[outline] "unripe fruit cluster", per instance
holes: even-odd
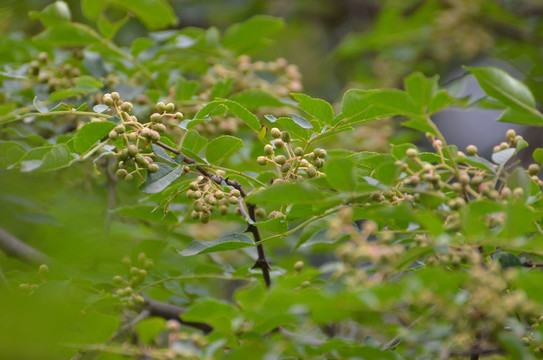
[[[205,224],[209,222],[211,215],[218,206],[219,213],[224,216],[228,213],[229,206],[232,205],[238,204],[238,198],[242,196],[238,189],[231,189],[227,191],[206,177],[200,175],[197,180],[190,183],[187,193],[187,198],[194,200],[193,206],[193,210],[191,213],[191,217],[200,221]]]
[[[75,80],[81,75],[81,70],[77,67],[69,63],[64,63],[58,66],[54,64],[54,62],[50,61],[48,53],[44,52],[40,52],[37,57],[37,59],[32,61],[29,63],[28,72],[31,75],[36,76],[39,82],[47,84],[51,92],[62,89],[68,89],[73,87],[77,84]]]
[[[138,254],[137,261],[137,265],[133,264],[131,259],[128,257],[123,258],[122,263],[128,268],[128,281],[123,276],[117,275],[113,277],[113,282],[117,288],[115,292],[116,295],[122,298],[124,304],[128,307],[132,307],[135,305],[142,305],[145,301],[143,297],[135,292],[134,289],[141,285],[147,279],[148,272],[154,265],[152,260],[147,257],[145,253],[142,252]]]
[[[317,169],[324,166],[324,159],[328,155],[324,149],[317,148],[312,153],[304,154],[303,147],[291,147],[291,134],[287,131],[282,131],[277,128],[271,128],[270,133],[274,139],[273,145],[269,144],[265,145],[263,149],[265,156],[260,156],[256,159],[258,164],[264,166],[270,163],[278,167],[283,174],[288,173],[292,170],[303,170],[309,178],[316,177],[319,173]],[[284,148],[288,156],[288,160],[285,155],[277,154],[276,151]],[[302,178],[297,175],[295,171],[287,177],[289,177],[297,180]]]

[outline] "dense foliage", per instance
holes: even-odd
[[[315,359],[439,359],[458,358],[531,359],[543,356],[543,278],[542,181],[543,148],[533,151],[533,163],[523,167],[517,159],[529,144],[512,129],[506,132],[489,160],[479,155],[476,145],[461,149],[447,143],[431,116],[449,107],[465,108],[479,106],[503,110],[498,121],[543,126],[543,118],[530,87],[496,67],[465,67],[488,96],[477,101],[454,96],[439,84],[438,76],[427,77],[419,71],[405,77],[401,88],[350,89],[333,103],[305,94],[299,68],[282,57],[258,62],[248,55],[268,45],[285,25],[279,18],[259,14],[222,31],[192,27],[160,31],[176,23],[175,13],[166,1],[81,1],[81,9],[91,25],[73,20],[69,6],[61,0],[29,15],[43,24],[44,30],[31,39],[14,34],[1,40],[0,103],[0,266],[0,354],[9,359]],[[398,142],[388,145],[379,125],[398,119],[405,128],[426,138],[432,147]],[[130,16],[135,17],[152,32],[121,47],[113,40]],[[369,35],[346,38],[337,54],[361,54]],[[489,31],[471,39],[489,45]],[[383,81],[393,86],[403,67]],[[114,22],[107,15],[113,9],[125,16]],[[395,21],[397,13],[387,12],[380,21]],[[360,144],[374,144],[373,148],[356,148]],[[378,144],[368,137],[383,136]],[[528,83],[539,86],[535,75]]]

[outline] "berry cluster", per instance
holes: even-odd
[[[272,164],[276,166],[280,175],[280,181],[287,181],[291,179],[298,180],[303,178],[297,172],[302,169],[310,179],[320,175],[319,169],[324,166],[327,154],[324,149],[317,148],[310,153],[306,153],[302,147],[293,147],[291,143],[291,137],[289,131],[281,131],[277,128],[272,128],[270,132],[274,140],[272,145],[267,143],[264,147],[264,152],[265,156],[260,156],[256,159],[258,164],[264,166],[268,164]],[[277,153],[283,148],[287,156]]]
[[[120,275],[113,276],[113,281],[117,289],[114,293],[123,300],[123,304],[129,307],[133,307],[135,305],[140,305],[144,303],[144,298],[133,290],[142,284],[147,279],[147,271],[153,267],[154,265],[153,261],[142,252],[138,254],[137,261],[137,266],[133,266],[132,261],[129,257],[122,258],[122,263],[127,267],[128,271],[127,279]]]
[[[133,104],[127,101],[123,101],[117,92],[103,94],[102,102],[115,112],[121,120],[121,124],[117,125],[108,135],[110,140],[113,141],[118,148],[123,147],[117,154],[118,161],[118,169],[116,173],[118,178],[128,181],[132,180],[135,173],[139,174],[143,178],[140,172],[146,170],[152,173],[159,171],[158,165],[153,163],[153,153],[145,152],[149,144],[159,142],[161,135],[167,129],[164,123],[174,119],[179,120],[183,118],[183,114],[179,112],[175,113],[175,105],[172,103],[165,104],[161,102],[157,103],[156,107],[157,111],[150,116],[149,121],[144,123],[140,122],[136,116],[130,114],[133,110]],[[106,121],[102,119],[95,118],[90,121]],[[116,142],[120,138],[122,142]]]
[[[194,219],[198,219],[204,224],[209,222],[211,215],[218,206],[219,212],[223,216],[227,214],[229,206],[238,204],[241,194],[238,189],[228,189],[226,192],[224,188],[208,178],[200,175],[197,179],[189,184],[189,189],[187,192],[187,198],[194,200],[191,216]]]
[[[79,68],[68,63],[64,63],[59,66],[57,66],[51,61],[47,52],[40,52],[37,57],[37,60],[30,61],[28,71],[29,75],[36,76],[39,82],[47,84],[51,92],[61,89],[67,89],[75,86],[75,79],[82,75]],[[80,56],[78,52],[74,53],[74,58]]]

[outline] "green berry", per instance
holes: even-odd
[[[118,92],[113,92],[112,91],[111,96],[113,100],[114,101],[116,102],[120,100],[120,96]]]
[[[294,154],[297,156],[302,156],[304,152],[303,148],[301,147],[296,147],[294,150]]]
[[[150,118],[153,123],[157,123],[161,121],[161,115],[158,113],[153,113]]]
[[[123,102],[120,107],[121,110],[128,113],[132,111],[133,110],[133,106],[132,103],[128,102]]]
[[[158,102],[160,103],[157,103],[156,107],[158,112],[160,113],[164,113],[166,105],[162,102]]]
[[[219,207],[219,213],[223,216],[227,214],[228,212],[228,207],[223,205]]]
[[[233,196],[230,196],[228,199],[229,203],[235,205],[233,204],[237,204],[238,202],[238,201],[237,197]]]
[[[137,140],[137,133],[131,133],[129,134],[128,135],[128,140],[132,142],[136,142]]]
[[[417,150],[413,148],[410,148],[406,150],[406,154],[408,158],[412,159],[417,157],[418,153],[418,151]]]
[[[114,105],[114,102],[110,94],[105,94],[102,98],[102,102],[106,105],[111,107],[112,106]]]
[[[180,120],[183,119],[184,116],[183,115],[181,112],[177,112],[175,115],[176,119]]]
[[[202,192],[198,190],[194,192],[192,197],[194,198],[192,199],[200,199],[202,196]]]
[[[172,103],[168,103],[167,105],[166,103],[165,110],[166,112],[171,113],[175,110],[175,105]]]
[[[285,143],[281,140],[276,140],[274,143],[275,147],[278,149],[282,149],[285,145]]]
[[[117,133],[122,134],[126,131],[126,130],[125,126],[121,124],[122,125],[117,125],[114,129]]]
[[[313,152],[316,157],[322,159],[326,157],[327,155],[326,151],[323,149],[316,148]]]
[[[116,172],[116,177],[121,180],[125,179],[128,174],[127,170],[123,169],[118,169]]]
[[[309,178],[313,178],[317,176],[318,172],[316,168],[312,166],[306,170],[306,172]]]
[[[46,52],[40,52],[37,57],[38,61],[42,63],[46,63],[48,59],[48,53]]]
[[[238,197],[242,196],[241,195],[240,191],[237,189],[232,189],[230,192],[231,196]]]
[[[272,145],[267,144],[267,145],[264,146],[264,153],[267,155],[272,155],[274,151]]]
[[[530,164],[528,168],[528,173],[533,176],[533,175],[537,175],[540,171],[541,169],[539,165],[537,164]]]
[[[127,174],[124,180],[129,182],[130,181],[133,179],[133,175],[131,174]]]
[[[202,212],[201,212],[199,216],[200,221],[204,224],[208,223],[210,219],[210,213],[206,211]]]
[[[281,134],[281,138],[283,142],[288,143],[291,141],[291,137],[289,132],[287,131],[283,131]]]
[[[270,132],[272,136],[276,139],[279,139],[280,138],[282,133],[281,132],[278,128],[272,128]]]
[[[156,164],[151,164],[150,166],[149,164],[148,170],[150,173],[154,173],[158,172],[159,168],[160,167]]]
[[[191,190],[195,190],[193,191],[199,190],[199,187],[197,182],[191,182],[189,185],[189,187]]]
[[[468,145],[466,148],[466,152],[470,155],[474,156],[475,155],[478,153],[478,148],[474,145]]]
[[[150,137],[151,141],[156,142],[160,140],[160,135],[157,131],[153,130],[151,130],[151,135]]]
[[[110,140],[115,141],[113,140],[117,140],[119,137],[119,133],[114,130],[111,130],[108,135]]]
[[[136,156],[138,152],[138,148],[137,146],[132,144],[133,145],[129,145],[126,150],[127,150],[128,155],[132,157]]]
[[[156,123],[152,125],[152,129],[155,131],[160,132],[158,133],[165,132],[166,130],[166,126],[164,124],[158,123]]]
[[[294,268],[296,272],[301,272],[303,270],[304,266],[305,265],[303,261],[299,261],[294,264]]]
[[[191,213],[191,218],[194,219],[199,219],[200,213],[198,211],[194,210]]]
[[[275,157],[274,160],[277,164],[282,165],[286,163],[286,157],[282,155],[279,155]]]
[[[259,156],[257,159],[257,164],[261,165],[262,166],[263,166],[267,164],[267,158],[263,156]]]

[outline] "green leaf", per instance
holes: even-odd
[[[227,135],[223,135],[211,141],[207,146],[205,151],[205,155],[208,162],[212,164],[218,164],[233,153],[243,147],[243,142],[241,139],[231,136]]]
[[[190,100],[195,93],[200,83],[196,80],[187,80],[180,76],[176,81],[175,87],[176,99],[183,100]]]
[[[156,207],[152,205],[147,205],[142,205],[125,206],[115,209],[114,212],[116,214],[150,222],[154,222],[168,224],[175,224],[179,222],[177,218],[171,211],[165,214],[161,211],[156,211]]]
[[[209,103],[196,114],[196,119],[202,119],[212,113],[221,105],[248,125],[249,127],[258,132],[261,128],[260,122],[256,116],[250,112],[245,108],[235,101],[222,99],[218,99]]]
[[[234,306],[230,304],[212,299],[200,299],[189,306],[181,316],[183,321],[190,322],[204,322],[212,326],[215,331],[230,331],[232,320],[239,314],[239,310]]]
[[[510,189],[521,188],[524,190],[524,199],[526,200],[530,194],[531,187],[532,181],[525,169],[519,167],[519,168],[514,169],[512,173],[510,173],[506,180],[506,184]]]
[[[428,110],[430,116],[442,110],[443,109],[448,107],[456,102],[456,99],[452,96],[445,90],[440,90],[435,94],[434,94],[428,106]]]
[[[89,19],[92,20],[96,20],[105,8],[110,5],[105,1],[87,0],[82,0],[81,2],[81,6],[83,14]]]
[[[288,231],[288,225],[286,221],[286,217],[282,216],[279,216],[272,219],[266,221],[255,223],[255,227],[256,226],[261,229],[275,233],[279,234]]]
[[[48,153],[43,157],[42,163],[40,167],[40,171],[50,171],[58,169],[63,167],[69,164],[70,160],[73,158],[69,151],[68,147],[64,144],[59,144],[52,147]]]
[[[156,317],[151,317],[141,321],[136,324],[136,329],[138,337],[143,343],[148,345],[153,343],[155,338],[165,329],[166,320],[162,318]]]
[[[99,39],[91,35],[95,31],[91,28],[82,24],[67,23],[48,28],[33,38],[36,42],[47,45],[56,46],[80,46],[98,43]]]
[[[183,166],[174,167],[161,163],[157,163],[159,170],[155,173],[149,173],[144,183],[140,186],[142,192],[150,194],[158,193],[165,189],[183,174]]]
[[[77,152],[81,154],[87,151],[101,139],[108,135],[109,132],[115,128],[115,124],[113,122],[106,121],[102,122],[89,122],[84,125],[77,133],[74,146]]]
[[[173,9],[166,0],[132,0],[128,1],[122,0],[109,0],[109,3],[119,8],[122,8],[134,14],[149,30],[157,30],[166,28],[170,26],[174,26],[177,24],[178,20]]]
[[[23,157],[26,152],[25,148],[21,144],[11,141],[0,141],[0,169],[5,169],[11,165],[15,164],[17,162]]]
[[[270,42],[270,37],[276,34],[284,28],[284,21],[281,19],[264,15],[257,15],[244,22],[233,25],[226,30],[223,40],[223,47],[234,50],[237,54],[250,53],[264,45]]]
[[[238,103],[246,108],[250,110],[255,110],[261,107],[282,107],[286,105],[269,93],[261,90],[255,89],[250,89],[245,91],[238,93],[230,97],[230,99]]]
[[[510,267],[520,267],[521,263],[517,256],[514,255],[510,253],[502,253],[499,258],[499,262],[504,270]]]
[[[141,53],[155,44],[156,43],[147,38],[136,38],[132,43],[130,49],[130,53],[135,57],[136,57]],[[176,81],[183,80],[183,79],[184,78],[180,77]],[[180,99],[182,98],[176,97]],[[176,94],[177,96],[177,91]]]
[[[279,183],[250,194],[246,199],[247,202],[263,205],[305,204],[311,204],[331,201],[334,197],[333,194],[321,191],[307,183]]]
[[[184,136],[182,145],[183,149],[187,149],[193,153],[197,154],[205,147],[207,143],[207,139],[199,135],[198,131],[191,129]]]
[[[183,251],[177,252],[183,256],[192,256],[194,255],[208,253],[221,251],[234,250],[247,247],[254,246],[254,241],[248,236],[244,234],[234,233],[235,234],[230,234],[213,241],[199,241],[199,240],[191,242]]]
[[[543,148],[537,148],[539,149],[534,150],[533,155],[532,155],[534,160],[537,162],[541,164],[543,164]]]
[[[332,188],[343,191],[347,191],[351,192],[356,190],[357,184],[357,180],[355,171],[356,167],[354,161],[351,157],[338,157],[327,160],[324,172],[326,173],[326,179]]]
[[[71,18],[71,13],[69,8],[65,1],[56,1],[55,2],[46,7],[40,12],[31,11],[28,16],[33,19],[39,19],[45,27],[56,26],[62,23],[70,22]]]
[[[313,125],[303,117],[299,115],[292,113],[290,113],[290,115],[294,122],[295,123],[299,126],[305,129],[312,129],[313,127]]]
[[[315,118],[323,122],[327,125],[331,127],[334,123],[334,112],[332,106],[327,102],[323,100],[311,97],[307,95],[300,93],[294,93],[290,95],[295,98],[299,102],[298,107]]]
[[[526,110],[518,108],[507,108],[502,114],[498,120],[500,122],[504,122],[520,124],[529,125],[543,125],[543,116],[540,112],[535,109],[531,111]]]
[[[438,75],[431,78],[426,78],[422,73],[418,72],[419,73],[414,73],[407,77],[404,81],[406,91],[413,101],[420,106],[420,111],[425,112],[428,105],[433,95],[437,91],[437,87]]]
[[[213,100],[217,98],[224,98],[228,96],[232,87],[233,83],[233,79],[232,78],[228,78],[226,79],[219,79],[213,86],[211,90],[210,98]]]
[[[505,163],[514,156],[516,152],[516,148],[508,148],[510,149],[506,149],[493,153],[491,157],[491,158],[493,162],[500,165]]]
[[[113,38],[119,29],[128,21],[129,17],[127,16],[120,20],[115,22],[111,22],[107,17],[102,14],[98,17],[97,24],[98,29],[103,37],[107,39]]]
[[[540,123],[543,123],[543,115],[535,109],[536,102],[533,95],[528,87],[499,68],[490,67],[464,67],[475,76],[481,87],[485,92],[488,95],[499,101],[503,104],[515,109],[521,110],[533,114],[535,117],[540,118]]]
[[[178,162],[173,159],[162,147],[155,144],[150,145],[152,146],[153,151],[158,157],[167,162],[174,165],[178,165]]]

